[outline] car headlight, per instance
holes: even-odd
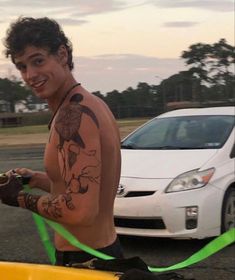
[[[187,172],[180,175],[173,180],[167,187],[165,191],[165,192],[169,193],[170,192],[176,192],[190,190],[199,188],[203,187],[207,184],[214,173],[215,169],[216,168],[212,168],[202,171],[198,171],[198,169]]]

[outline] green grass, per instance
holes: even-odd
[[[150,119],[148,118],[143,118],[139,119],[125,119],[117,120],[118,125],[119,127],[134,126],[139,126],[148,121]]]
[[[0,135],[14,135],[27,134],[44,133],[48,133],[48,130],[47,125],[36,125],[34,126],[24,126],[16,127],[0,128]]]
[[[27,134],[44,133],[48,133],[48,130],[47,125],[35,125],[33,126],[22,126],[16,127],[0,128],[0,135],[14,135]],[[139,126],[146,122],[149,119],[147,118],[144,118],[140,119],[127,119],[117,120],[117,121],[119,128],[131,126]]]

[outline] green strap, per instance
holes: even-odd
[[[161,268],[149,267],[150,271],[155,272],[159,272],[173,270],[181,269],[201,261],[221,250],[227,246],[235,242],[235,228],[231,228],[230,230],[226,232],[214,239],[205,246],[200,250],[187,259],[177,264],[170,266],[171,267]]]
[[[48,234],[48,232],[46,228],[44,220],[38,215],[34,213],[33,214],[33,218],[35,223],[37,227],[38,232],[45,249],[47,253],[49,259],[52,264],[55,264],[56,259],[55,258],[55,249],[53,245],[50,240],[50,238]]]
[[[55,262],[55,249],[50,240],[45,224],[45,222],[59,234],[75,247],[77,247],[86,252],[92,255],[101,259],[107,260],[114,259],[113,257],[93,249],[77,240],[78,239],[74,236],[62,226],[59,224],[44,218],[43,218],[37,214],[33,213],[33,217],[37,227],[40,236],[46,251],[51,262],[53,265]],[[161,272],[173,270],[181,269],[201,261],[221,250],[227,246],[235,242],[235,227],[229,230],[216,238],[210,242],[200,250],[187,259],[177,264],[167,267],[158,268],[154,267],[148,267],[151,272]],[[30,191],[29,186],[24,186],[26,191]]]
[[[55,258],[55,249],[53,244],[51,243],[50,238],[48,234],[48,232],[46,228],[44,219],[42,217],[35,213],[32,213],[33,218],[35,223],[37,227],[38,232],[44,247],[47,253],[49,260],[52,264],[55,264],[56,259]],[[30,193],[31,191],[30,187],[28,185],[24,185],[24,190]]]
[[[235,242],[235,228],[233,228],[219,236],[210,242],[200,250],[187,259],[177,264],[167,267],[160,268],[152,267],[148,267],[151,272],[163,272],[165,271],[181,269],[201,261],[221,250],[227,246]],[[79,248],[84,251],[98,258],[106,260],[112,259],[114,258],[110,256],[93,249],[86,245],[80,242],[69,232],[65,228],[59,224],[46,219],[43,220],[59,234],[68,241],[74,246]],[[44,223],[38,227],[46,227]],[[39,215],[38,218],[42,219]],[[47,250],[51,250],[48,247]],[[49,255],[49,251],[48,252]]]
[[[114,259],[114,257],[107,255],[92,248],[84,244],[77,240],[75,236],[74,236],[62,226],[59,224],[51,221],[44,218],[45,222],[59,234],[68,241],[69,241],[69,243],[75,247],[79,248],[84,251],[92,255],[101,259],[107,260]]]

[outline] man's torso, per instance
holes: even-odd
[[[82,242],[94,248],[99,248],[104,247],[112,243],[116,237],[113,221],[113,204],[117,188],[119,182],[121,158],[120,157],[120,143],[119,132],[113,117],[106,105],[96,97],[86,92],[81,86],[68,97],[60,110],[66,105],[71,112],[66,114],[67,122],[64,129],[56,129],[56,118],[51,130],[49,140],[45,152],[45,157],[44,159],[46,171],[51,181],[51,194],[56,195],[63,194],[67,188],[65,182],[69,183],[69,179],[61,173],[66,173],[66,169],[74,168],[73,174],[76,174],[79,163],[84,161],[89,160],[90,164],[87,173],[94,173],[92,178],[96,178],[95,170],[94,166],[98,164],[92,150],[92,146],[87,147],[82,136],[89,130],[89,126],[83,125],[86,119],[94,126],[98,126],[100,146],[101,169],[99,181],[100,186],[99,193],[99,207],[97,216],[93,223],[88,225],[79,224],[75,225],[66,225],[66,228]],[[58,235],[55,238],[56,247],[60,250],[76,250],[70,244]],[[81,94],[84,98],[78,105],[74,104],[69,105],[69,99],[77,93]],[[64,160],[66,163],[63,170],[60,162]],[[82,196],[86,193],[81,189],[78,195]],[[65,130],[64,136],[59,135]],[[69,136],[75,133],[76,137]],[[72,163],[77,160],[77,165]],[[63,151],[64,146],[67,152]]]

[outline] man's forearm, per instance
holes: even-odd
[[[50,180],[45,172],[36,171],[30,181],[29,184],[31,188],[38,188],[49,193],[50,192],[51,184]]]
[[[45,218],[55,221],[60,222],[66,222],[66,220],[63,214],[64,214],[62,209],[64,208],[63,206],[64,202],[63,195],[60,195],[53,197],[50,195],[40,195],[28,193],[24,191],[20,191],[18,195],[17,199],[19,206],[19,207],[27,209],[44,217]]]
[[[17,199],[18,201],[19,206],[22,208],[24,208],[36,213],[39,214],[38,207],[38,200],[39,200],[41,196],[39,195],[32,194],[24,192],[20,192]]]
[[[72,201],[70,194],[66,193],[53,196],[49,194],[47,195],[39,195],[23,192],[25,191],[20,191],[17,196],[18,206],[29,210],[40,215],[45,218],[59,223],[71,225],[90,225],[91,221],[90,217],[94,218],[94,211],[84,211],[84,206],[82,211],[80,207],[75,207]]]

